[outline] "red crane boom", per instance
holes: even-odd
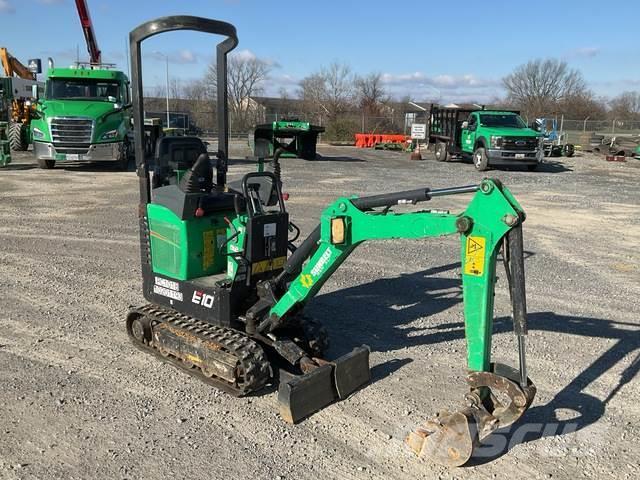
[[[91,64],[101,64],[101,52],[98,45],[86,0],[76,0],[76,5],[81,24],[87,45]]]

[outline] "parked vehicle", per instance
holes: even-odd
[[[483,171],[493,165],[524,165],[530,170],[536,170],[542,157],[540,134],[527,126],[517,111],[452,108],[433,105],[430,112],[429,133],[429,143],[435,144],[435,156],[437,161],[446,161],[451,158],[471,158],[477,170]]]
[[[26,151],[31,141],[30,125],[33,115],[32,93],[35,85],[41,92],[44,87],[44,83],[37,81],[36,73],[41,73],[41,63],[39,59],[31,60],[36,68],[32,71],[11,54],[4,47],[0,49],[0,62],[2,66],[2,72],[0,72],[0,120],[9,121],[8,134],[8,140],[12,151]]]
[[[33,151],[40,168],[53,168],[57,161],[110,161],[117,162],[119,168],[126,169],[129,161],[133,154],[132,145],[128,135],[131,129],[131,105],[129,93],[129,80],[123,72],[106,68],[79,64],[74,68],[50,68],[47,74],[44,99],[39,99],[36,109],[37,118],[32,121]]]

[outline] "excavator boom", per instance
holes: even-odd
[[[0,50],[0,60],[3,66],[5,76],[10,77],[16,76],[23,79],[30,80],[36,80],[36,75],[32,72],[18,60],[8,52],[6,48],[2,47]]]
[[[85,38],[90,58],[90,63],[93,65],[97,65],[101,64],[101,50],[99,49],[93,25],[86,0],[76,0],[76,6]]]
[[[526,333],[526,306],[524,288],[522,225],[525,215],[521,207],[506,187],[496,180],[484,179],[480,185],[431,190],[427,188],[361,198],[340,198],[323,211],[320,224],[288,260],[281,275],[271,290],[276,291],[288,282],[287,287],[257,328],[259,332],[275,331],[289,314],[298,310],[319,291],[322,286],[357,246],[366,241],[389,239],[416,239],[454,235],[460,236],[461,264],[469,390],[466,408],[453,414],[439,414],[437,423],[431,421],[408,437],[407,442],[414,451],[439,463],[452,466],[462,465],[471,457],[474,446],[495,429],[510,425],[523,415],[535,396],[535,388],[526,375],[524,340]],[[497,260],[501,250],[504,258],[513,306],[514,329],[519,347],[519,370],[490,362]],[[391,206],[418,203],[434,197],[476,192],[466,209],[459,215],[443,211],[391,212]],[[296,391],[315,392],[318,374],[306,380],[298,377],[294,383],[281,382],[279,398],[281,405],[294,405],[283,416],[288,418],[302,410],[296,403],[296,399],[307,397]],[[336,367],[336,383],[352,384],[351,392],[362,383],[362,378],[351,379],[349,375],[361,372],[361,368],[343,368],[344,374],[340,379],[340,369]],[[364,352],[355,352],[346,364],[364,364]]]

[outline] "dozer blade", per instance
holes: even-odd
[[[301,420],[339,399],[344,399],[370,380],[369,357],[369,347],[361,346],[336,360],[320,366],[305,374],[297,376],[281,371],[278,399],[280,412],[283,419],[289,423],[296,423]]]
[[[334,362],[334,379],[338,398],[342,400],[346,398],[352,393],[363,385],[369,382],[371,377],[369,365],[369,348],[365,346],[361,346],[356,348],[351,352],[341,357]]]

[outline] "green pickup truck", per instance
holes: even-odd
[[[79,65],[75,68],[50,68],[47,74],[44,98],[37,99],[36,118],[32,121],[31,128],[34,154],[41,168],[53,168],[57,162],[72,161],[112,161],[121,169],[126,169],[134,151],[129,136],[131,129],[131,105],[128,79],[123,72],[106,68],[86,67]]]
[[[431,108],[429,135],[429,143],[435,144],[435,156],[437,161],[446,161],[451,158],[472,159],[475,168],[480,171],[499,165],[515,166],[522,165],[533,171],[537,168],[542,157],[541,134],[527,126],[517,111],[493,110],[480,109],[474,110],[442,107],[435,105]]]

